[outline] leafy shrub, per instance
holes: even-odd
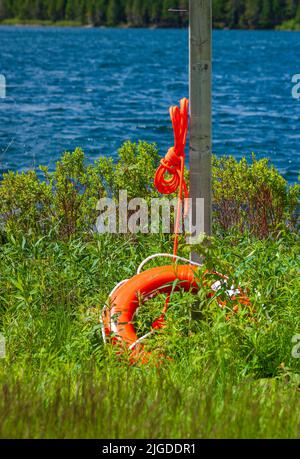
[[[57,164],[54,172],[49,172],[48,167],[41,167],[48,185],[52,191],[52,211],[53,217],[58,226],[59,234],[63,237],[69,237],[81,231],[87,231],[91,229],[96,219],[96,204],[105,191],[101,179],[101,167],[98,161],[86,166],[84,152],[78,148],[72,153],[66,152]]]
[[[11,172],[4,174],[0,187],[0,213],[3,227],[6,233],[15,233],[19,232],[34,236],[46,235],[51,231],[58,237],[65,238],[89,231],[93,228],[97,218],[96,204],[102,196],[109,195],[118,198],[118,192],[122,189],[127,190],[129,199],[136,196],[148,198],[154,194],[153,177],[159,158],[157,148],[144,142],[134,143],[127,142],[119,149],[119,160],[115,163],[111,158],[103,157],[91,164],[87,165],[85,159],[84,152],[78,148],[72,153],[66,152],[57,163],[55,169],[52,173],[47,167],[41,166],[42,177],[40,179],[35,171],[30,171],[25,173]]]
[[[15,233],[21,230],[26,234],[39,233],[43,231],[49,232],[50,228],[53,195],[50,187],[47,183],[40,181],[35,171],[29,171],[20,173],[9,172],[3,176],[0,188],[0,211],[2,224],[7,232]]]
[[[268,159],[257,160],[254,155],[250,165],[244,157],[240,162],[231,157],[223,157],[218,159],[214,156],[213,165],[214,217],[216,225],[225,231],[235,228],[240,232],[248,231],[257,237],[264,238],[270,235],[279,233],[282,228],[286,227],[291,230],[296,230],[299,219],[297,212],[300,193],[299,185],[289,186],[286,181],[273,166],[269,166]]]
[[[135,197],[148,198],[156,194],[154,187],[154,175],[160,159],[156,145],[140,141],[138,144],[127,141],[123,145],[118,151],[119,157],[117,164],[112,158],[104,157],[100,158],[99,163],[101,170],[101,176],[103,181],[106,185],[107,189],[112,196],[118,199],[119,190],[127,190],[128,198],[131,199]]]
[[[104,191],[100,177],[99,165],[96,161],[93,165],[86,166],[82,149],[76,149],[73,154],[66,152],[57,164],[54,172],[49,172],[48,168],[41,166],[42,178],[41,180],[35,171],[30,171],[25,173],[11,172],[5,174],[0,187],[0,212],[5,231],[12,234],[20,232],[34,236],[48,234],[50,230],[63,238],[90,229],[96,218],[96,202]]]
[[[97,218],[96,204],[101,196],[110,196],[118,200],[119,190],[127,190],[128,198],[141,197],[149,200],[158,195],[153,182],[155,171],[159,163],[159,154],[155,145],[144,142],[135,143],[127,142],[119,150],[119,157],[117,161],[107,157],[101,157],[93,163],[87,165],[83,151],[78,148],[72,153],[66,152],[57,163],[54,171],[49,171],[47,167],[40,167],[42,174],[41,178],[34,170],[25,173],[11,172],[5,174],[0,185],[0,213],[2,232],[14,234],[20,232],[36,237],[52,232],[56,238],[66,238],[90,232],[93,228]],[[245,158],[238,162],[231,157],[213,158],[213,196],[215,229],[223,234],[232,230],[242,233],[248,232],[261,239],[278,233],[284,228],[295,232],[299,223],[297,212],[299,197],[299,185],[290,186],[274,167],[270,167],[266,158],[258,161],[254,157],[251,164]],[[185,178],[188,182],[188,171]]]

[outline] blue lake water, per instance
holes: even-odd
[[[7,98],[0,100],[0,171],[23,170],[43,164],[53,167],[62,152],[81,146],[92,161],[101,154],[114,156],[123,141],[143,139],[149,142],[156,142],[163,156],[173,139],[167,108],[188,94],[188,34],[186,30],[145,30],[31,28],[0,27],[0,74],[5,75],[7,83]],[[214,31],[213,123],[213,151],[217,154],[232,154],[238,157],[251,156],[251,152],[268,157],[291,183],[298,179],[300,160],[300,101],[292,98],[292,76],[300,73],[300,32]]]

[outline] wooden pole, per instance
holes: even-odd
[[[196,207],[195,198],[204,198],[204,233],[209,236],[212,234],[212,167],[211,163],[212,137],[211,105],[212,63],[212,4],[211,0],[189,0],[190,36],[189,40],[190,44],[190,147],[189,151],[190,171],[190,196],[193,200],[192,209],[192,225],[196,220]],[[199,261],[198,255],[194,253],[192,256],[192,261]]]

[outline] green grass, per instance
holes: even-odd
[[[163,235],[95,235],[90,231],[97,218],[96,204],[99,198],[108,194],[117,200],[119,190],[127,190],[129,196],[150,198],[157,195],[153,187],[153,177],[160,158],[155,145],[126,142],[119,151],[119,159],[115,162],[106,157],[87,165],[82,150],[64,154],[52,173],[43,167],[43,179],[34,172],[4,174],[0,186],[0,331],[6,338],[7,357],[0,360],[0,438],[125,438],[185,438],[189,437],[212,438],[299,438],[299,407],[300,360],[292,356],[294,336],[300,334],[299,218],[297,214],[300,186],[290,186],[266,160],[238,161],[228,157],[213,160],[214,238],[209,245],[202,243],[193,247],[205,258],[205,267],[199,271],[199,280],[206,269],[228,275],[230,285],[239,285],[248,294],[255,312],[249,315],[249,308],[240,308],[238,313],[232,314],[233,304],[227,301],[227,309],[221,310],[215,297],[209,300],[203,287],[197,295],[179,292],[172,295],[164,330],[152,336],[145,344],[153,357],[147,365],[130,366],[126,355],[120,357],[111,345],[104,346],[101,334],[100,314],[109,294],[117,283],[134,275],[140,262],[150,255],[159,252],[172,253],[172,237]],[[142,336],[161,313],[165,300],[162,295],[142,306],[134,322],[138,331]],[[190,249],[181,241],[180,254],[188,257]],[[150,262],[148,267],[167,262],[163,259]]]
[[[28,375],[25,369],[20,380],[10,376],[2,388],[3,392],[0,404],[1,408],[1,436],[7,437],[38,438],[222,438],[290,438],[299,437],[300,430],[298,413],[300,408],[299,395],[295,385],[289,384],[282,380],[247,381],[238,383],[230,378],[230,374],[218,376],[217,368],[198,365],[185,361],[175,364],[167,364],[162,370],[126,368],[106,365],[105,371],[100,371],[97,363],[86,365],[76,376],[71,373],[69,367],[61,365],[59,369],[62,375],[42,374]]]
[[[199,297],[201,313],[199,321],[191,321],[191,310],[196,307],[191,294],[176,294],[168,311],[167,330],[147,342],[150,349],[169,356],[162,365],[129,366],[125,358],[118,359],[112,346],[103,347],[99,322],[100,311],[115,283],[133,275],[139,263],[152,252],[171,252],[172,241],[170,237],[140,235],[133,237],[110,236],[80,237],[63,242],[47,236],[35,241],[25,237],[7,237],[0,249],[0,330],[7,338],[7,358],[0,360],[0,438],[190,438],[298,438],[300,433],[298,412],[300,407],[299,380],[300,360],[292,357],[292,337],[300,331],[299,236],[283,233],[276,238],[261,241],[247,236],[231,236],[216,239],[206,255],[208,266],[227,273],[248,291],[256,312],[251,318],[244,310],[227,320],[225,311]],[[146,319],[151,310],[149,304],[140,315]],[[159,310],[159,298],[152,305]]]

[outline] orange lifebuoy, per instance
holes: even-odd
[[[187,291],[198,292],[201,284],[196,274],[197,267],[190,265],[178,265],[174,264],[153,268],[145,271],[124,282],[114,290],[109,299],[110,304],[103,309],[102,315],[103,333],[105,338],[112,339],[113,344],[118,344],[132,351],[133,360],[140,358],[144,361],[146,361],[143,356],[143,348],[140,344],[140,340],[137,335],[133,323],[133,319],[136,312],[141,303],[149,298],[161,293],[169,294],[180,289]],[[237,300],[240,304],[249,305],[249,301],[240,289],[228,291],[231,299]],[[214,295],[224,281],[226,282],[226,277],[218,273],[213,273],[220,279],[210,286],[212,292],[208,294],[208,298]],[[152,326],[152,328],[162,328],[165,324],[162,316]],[[220,306],[225,307],[224,302],[217,300]]]

